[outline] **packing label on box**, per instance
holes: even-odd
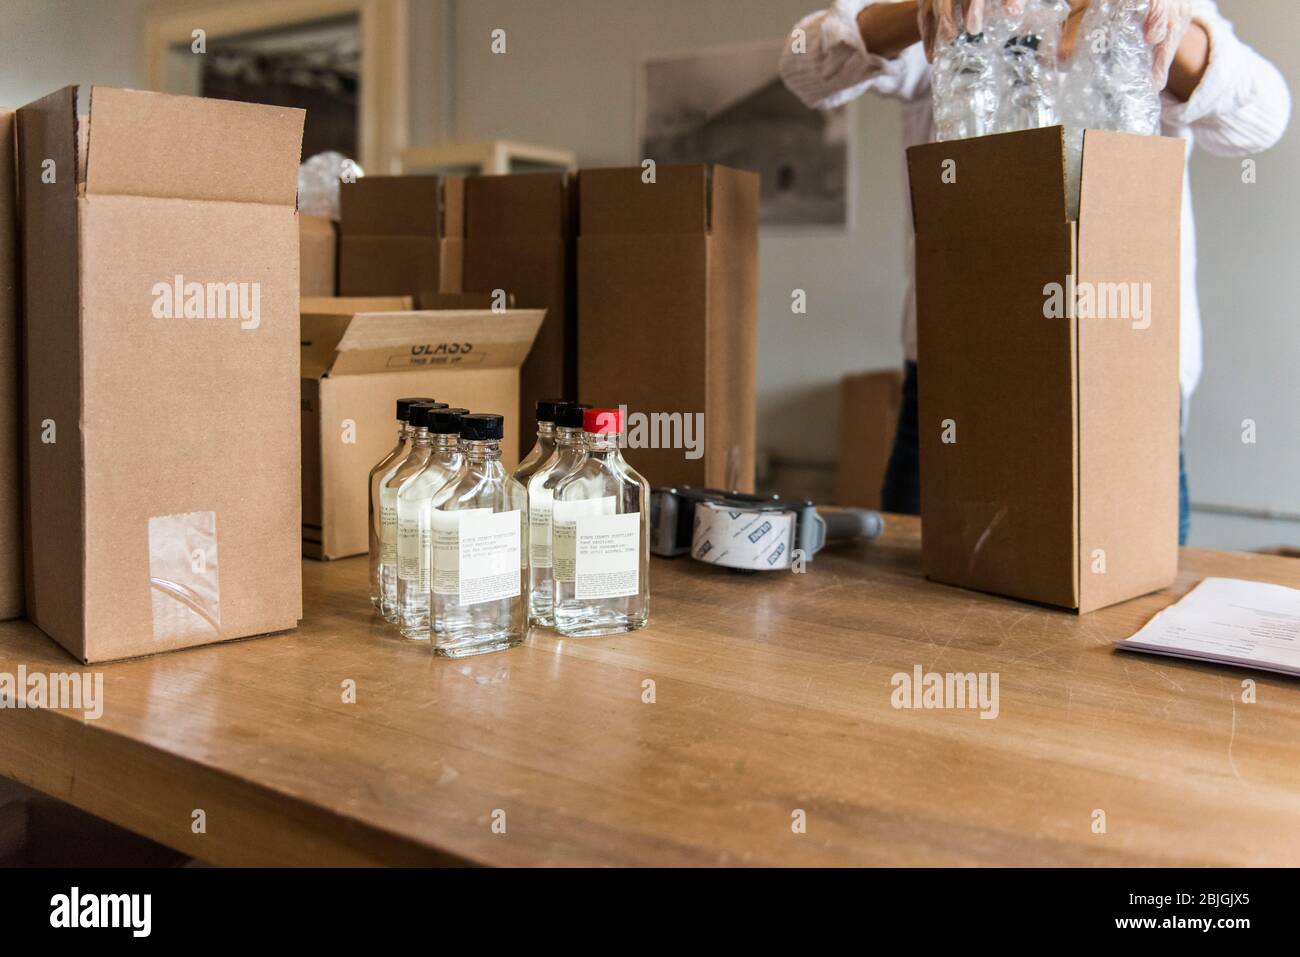
[[[431,541],[430,518],[432,509],[429,501],[423,501],[403,515],[400,510],[397,519],[397,566],[399,580],[414,584],[421,591],[428,591],[430,587],[430,557]]]
[[[552,564],[552,514],[553,492],[547,488],[540,488],[529,494],[529,556],[531,566],[538,568],[550,568]]]
[[[492,514],[489,508],[478,509],[452,510],[431,509],[430,522],[432,549],[432,592],[443,595],[460,595],[460,528],[463,518],[473,515]]]
[[[494,513],[487,509],[475,509],[463,514],[459,532],[459,603],[465,606],[515,597],[521,595],[522,579],[521,550],[522,526],[522,513],[518,510]]]
[[[558,501],[552,503],[552,557],[554,565],[554,577],[556,581],[574,582],[577,534],[577,523],[580,518],[588,516],[607,516],[616,514],[616,500],[614,496],[604,497],[572,502]]]
[[[574,548],[574,565],[575,599],[582,600],[626,597],[638,594],[642,517],[640,512],[584,516],[577,518]]]

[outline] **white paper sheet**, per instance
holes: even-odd
[[[1159,613],[1132,637],[1115,643],[1117,648],[1259,669],[1300,677],[1300,589],[1253,581],[1208,577],[1178,602]]]

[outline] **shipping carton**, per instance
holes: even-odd
[[[751,491],[754,483],[756,392],[758,176],[720,166],[658,166],[652,183],[644,181],[642,168],[584,170],[579,173],[578,308],[579,399],[598,406],[628,406],[626,459],[653,484],[704,485]]]
[[[841,381],[839,461],[837,469],[836,504],[873,509],[880,509],[883,479],[892,451],[902,395],[903,372],[892,369],[846,375]]]
[[[421,395],[478,412],[494,412],[506,417],[502,460],[508,470],[517,465],[519,372],[544,318],[541,310],[473,310],[403,311],[404,302],[343,298],[331,300],[310,299],[303,302],[301,360],[303,475],[302,554],[332,560],[368,551],[368,471],[397,443],[395,404],[399,397]]]
[[[575,194],[566,173],[536,173],[530,174],[469,177],[465,185],[464,289],[484,291],[504,290],[519,307],[544,309],[547,316],[521,372],[520,439],[529,443],[536,430],[535,406],[538,400],[577,396],[576,322],[574,234]]]
[[[78,155],[76,89],[69,87],[19,110],[19,153],[23,241],[29,618],[82,661],[97,662],[293,628],[302,615],[301,591],[297,359],[298,239],[296,184],[304,113],[298,110],[96,87],[91,91],[86,148]]]
[[[18,292],[16,157],[16,114],[9,110],[0,110],[0,619],[21,617],[24,609],[23,546],[21,505],[20,394]]]
[[[302,296],[328,297],[336,295],[338,245],[336,224],[328,217],[312,216],[299,214],[300,251],[300,291]]]
[[[338,289],[341,296],[415,296],[429,291],[452,293],[461,291],[464,220],[464,178],[459,176],[368,176],[340,184],[339,263]]]
[[[1179,419],[1178,349],[1180,216],[1184,144],[1179,140],[1090,131],[1085,136],[1081,208],[1077,223],[1067,217],[1062,129],[1058,127],[913,147],[908,154],[916,238],[919,404],[924,571],[934,580],[1086,612],[1167,586],[1176,577]]]

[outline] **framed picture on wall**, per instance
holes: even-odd
[[[638,104],[638,140],[641,158],[653,158],[657,164],[714,162],[759,173],[761,181],[760,224],[768,226],[850,227],[851,112],[846,106],[828,112],[809,109],[783,85],[777,70],[782,48],[781,41],[648,58],[640,66]]]

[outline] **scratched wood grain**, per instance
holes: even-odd
[[[895,517],[885,541],[820,555],[804,574],[738,575],[679,560],[652,564],[652,625],[632,635],[575,642],[541,630],[513,651],[455,663],[402,642],[372,614],[365,593],[365,560],[305,564],[307,618],[296,632],[103,666],[106,708],[99,721],[49,709],[0,711],[0,772],[161,842],[217,864],[398,864],[1113,865],[1300,864],[1300,682],[1260,673],[1116,653],[1111,646],[1209,574],[1300,585],[1300,560],[1186,549],[1175,588],[1084,617],[933,584],[921,579],[917,522]],[[987,721],[972,710],[895,710],[890,678],[917,665],[927,671],[999,673],[999,716]],[[0,624],[0,672],[77,670],[77,664],[29,624]],[[1245,678],[1257,682],[1256,704],[1241,701]],[[341,700],[346,679],[357,682],[356,704]],[[795,811],[806,814],[806,834],[791,830]],[[193,810],[205,812],[205,833],[193,830]],[[1106,833],[1093,833],[1096,810],[1105,812]],[[504,812],[505,834],[493,831],[494,812]],[[654,703],[643,703],[645,681],[654,681]]]

